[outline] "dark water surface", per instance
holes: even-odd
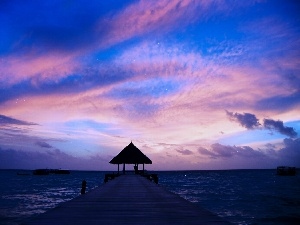
[[[300,224],[300,180],[299,173],[295,176],[277,176],[275,170],[229,170],[227,171],[198,171],[172,172],[161,172],[159,176],[161,184],[171,191],[178,194],[184,198],[201,206],[213,212],[231,222],[237,224]]]
[[[167,189],[196,204],[213,212],[227,220],[235,224],[300,224],[300,180],[299,173],[295,176],[277,176],[274,170],[229,170],[227,171],[181,171],[159,172],[159,184]],[[82,180],[87,180],[87,192],[96,187],[102,185],[105,172],[77,171],[73,171],[68,175],[51,175],[45,176],[21,175],[17,175],[18,170],[0,170],[0,177],[1,181],[0,192],[0,225],[13,225],[18,224],[28,217],[42,213],[62,202],[67,201],[72,199],[80,194]],[[24,173],[31,173],[31,171],[20,171]]]

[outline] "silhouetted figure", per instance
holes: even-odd
[[[138,174],[138,166],[136,164],[134,167],[135,174]]]
[[[84,180],[83,179],[82,184],[81,194],[85,194],[86,188],[86,183],[88,183]]]

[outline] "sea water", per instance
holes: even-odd
[[[265,225],[278,224],[300,224],[300,179],[299,174],[295,176],[276,176],[276,170],[228,170],[226,171],[190,171],[168,172],[162,172],[159,176],[161,184],[171,191],[196,204],[214,213],[235,224],[260,224]]]
[[[235,224],[260,224],[264,225],[275,224],[300,224],[300,180],[299,173],[295,176],[277,176],[275,170],[228,170],[226,171],[156,171],[159,177],[159,185],[200,206]],[[20,171],[14,170],[0,170],[0,177],[1,181],[0,192],[0,225],[15,225],[20,223],[29,217],[37,215],[57,206],[58,204],[72,199],[80,194],[82,180],[87,180],[87,192],[98,186],[103,185],[104,175],[106,172],[73,171],[68,175],[59,175],[37,176],[31,175],[33,171],[21,171],[21,173],[30,175],[16,175]]]
[[[32,175],[32,171],[6,170],[0,170],[0,178],[1,182],[0,191],[0,225],[13,225],[20,224],[26,218],[40,214],[56,206],[60,203],[70,200],[80,195],[83,180],[87,181],[86,193],[87,192],[103,183],[105,172],[83,171],[73,171],[69,174]]]

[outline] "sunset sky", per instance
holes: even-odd
[[[0,169],[62,168],[84,170],[115,170],[117,166],[108,164],[110,160],[132,141],[154,163],[145,167],[149,170],[230,169],[273,168],[283,165],[300,167],[300,16],[300,1],[260,1],[158,0],[140,0],[89,1],[51,0],[35,1],[9,0],[0,3]]]

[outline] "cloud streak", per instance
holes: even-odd
[[[213,160],[224,160],[227,158],[233,158],[237,157],[257,161],[263,160],[271,162],[275,166],[281,165],[300,166],[300,153],[299,149],[300,145],[300,138],[295,139],[287,138],[283,140],[283,147],[276,150],[273,144],[266,145],[266,149],[262,150],[263,149],[255,149],[248,146],[236,146],[224,145],[217,143],[213,144],[208,148],[198,147],[198,153],[203,156],[207,156]]]
[[[93,170],[96,168],[104,170],[103,163],[108,160],[99,156],[94,156],[90,158],[75,157],[65,153],[57,149],[50,150],[44,151],[33,151],[29,152],[12,149],[0,149],[0,156],[1,160],[0,169],[26,169],[49,168],[64,168],[74,170]]]
[[[176,150],[177,152],[183,155],[193,155],[193,152],[187,149],[183,149],[185,150]]]
[[[41,141],[37,141],[35,144],[38,146],[42,147],[43,148],[52,148],[52,146],[45,142]]]
[[[25,126],[38,125],[38,124],[30,122],[28,122],[20,120],[10,117],[4,115],[0,115],[0,126],[3,125],[23,125]]]
[[[246,157],[254,158],[258,158],[265,157],[265,154],[259,151],[255,150],[248,146],[234,146],[224,145],[217,143],[213,144],[212,144],[210,149],[208,149],[201,147],[198,148],[198,152],[202,155],[206,155],[213,159],[222,158],[239,157],[243,157],[248,158]]]

